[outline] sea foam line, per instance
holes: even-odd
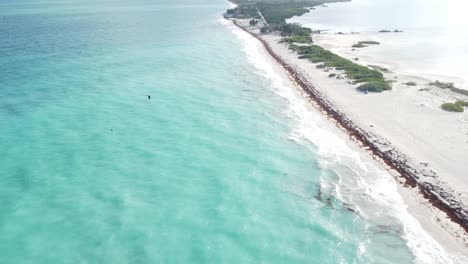
[[[361,160],[359,154],[348,146],[344,139],[317,125],[323,118],[318,112],[312,111],[307,107],[309,103],[304,97],[298,96],[295,88],[286,86],[284,78],[275,71],[265,52],[261,52],[264,48],[260,42],[231,23],[227,23],[230,29],[243,42],[243,50],[251,64],[257,69],[263,72],[263,76],[271,81],[274,92],[288,101],[290,109],[296,116],[295,118],[298,122],[297,126],[291,136],[295,139],[305,138],[318,147],[318,153],[324,160],[331,161],[330,168],[337,164],[348,166],[356,164],[353,169],[358,177],[355,192],[363,191],[372,198],[373,202],[388,209],[404,228],[402,236],[415,257],[415,263],[432,263],[436,264],[454,263],[442,246],[423,230],[419,222],[407,212],[407,207],[397,189],[397,184],[389,173]],[[370,183],[362,174],[370,174],[374,178],[378,178],[378,181]]]

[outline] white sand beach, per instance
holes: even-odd
[[[301,59],[284,44],[279,43],[280,36],[272,34],[260,35],[271,47],[285,61],[303,75],[340,110],[362,128],[379,136],[389,141],[394,148],[407,156],[408,160],[416,167],[423,170],[436,172],[437,177],[424,179],[426,181],[434,183],[455,196],[464,206],[468,205],[468,163],[465,158],[468,151],[468,112],[460,113],[452,113],[443,111],[439,106],[444,102],[450,102],[462,99],[467,101],[468,97],[427,85],[429,80],[418,77],[407,75],[400,75],[390,72],[384,74],[387,79],[396,81],[391,91],[380,93],[372,93],[366,94],[358,92],[346,79],[328,78],[329,74],[336,71],[332,69],[317,69],[316,65],[309,61]],[[411,214],[416,217],[426,231],[450,252],[459,252],[468,257],[468,237],[466,233],[459,225],[452,223],[444,213],[430,205],[426,201],[418,191],[401,185],[399,191],[403,196]],[[417,86],[408,86],[404,83],[410,81],[417,82]],[[341,55],[351,59],[355,57],[354,53],[346,54]],[[367,66],[366,60],[361,58],[357,62]],[[259,33],[257,28],[249,28],[249,30]],[[359,148],[357,144],[351,144],[355,149]],[[345,133],[341,131],[341,136],[346,137]],[[331,47],[324,44],[324,48]],[[273,58],[272,63],[276,64]]]

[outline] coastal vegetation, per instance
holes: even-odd
[[[372,81],[361,85],[357,88],[359,91],[366,92],[381,92],[389,90],[391,90],[391,86],[389,85],[388,81]]]
[[[344,71],[347,77],[355,84],[361,84],[357,89],[363,92],[381,92],[391,90],[391,86],[380,71],[364,66],[355,63],[350,60],[344,58],[337,55],[332,52],[321,47],[313,44],[305,46],[301,46],[292,44],[290,48],[299,54],[299,58],[307,59],[315,63],[319,63],[324,67],[328,67]]]
[[[249,22],[249,25],[252,26],[256,26],[257,25],[259,21],[255,19],[251,19]]]
[[[441,105],[441,108],[446,111],[453,112],[464,112],[464,108],[468,107],[468,101],[459,100],[453,103],[445,103]]]
[[[376,41],[360,41],[356,44],[352,45],[353,48],[361,48],[368,47],[370,45],[379,45],[380,43]]]
[[[358,43],[366,45],[379,45],[380,43],[381,42],[373,41],[359,41]]]
[[[393,30],[380,30],[379,33],[393,33],[391,32],[396,33],[401,33],[404,31],[396,29],[395,30],[391,31]]]
[[[429,83],[429,85],[437,87],[443,89],[448,89],[453,92],[461,94],[468,96],[468,90],[461,89],[456,87],[455,86],[453,83],[447,82],[442,82],[437,80],[434,82]]]
[[[434,82],[429,83],[429,85],[439,87],[437,88],[447,89],[451,89],[455,88],[454,84],[449,82],[442,82],[437,80]]]
[[[351,46],[354,48],[363,48],[368,46],[361,43],[358,43]]]
[[[311,38],[309,36],[297,35],[292,35],[294,36],[287,37],[282,39],[281,42],[286,43],[311,43]]]
[[[274,24],[272,27],[273,31],[277,31],[279,32],[281,36],[285,37],[296,36],[305,36],[309,37],[312,32],[313,31],[309,28],[302,27],[300,24],[296,23],[283,23],[281,24]]]
[[[442,109],[446,111],[453,112],[464,112],[464,107],[456,102],[457,103],[443,103],[441,106]]]

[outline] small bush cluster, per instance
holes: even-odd
[[[359,41],[358,44],[371,45],[379,45],[380,43],[376,41]]]
[[[376,41],[360,41],[356,44],[352,45],[353,48],[361,48],[368,47],[368,45],[379,45],[380,43]]]
[[[429,85],[439,87],[437,88],[447,89],[451,89],[455,88],[454,84],[449,82],[441,82],[437,80],[434,82],[429,83]]]
[[[309,37],[312,32],[313,31],[309,28],[302,27],[300,24],[296,23],[282,23],[284,24],[280,24],[271,26],[273,31],[277,31],[281,34],[280,35],[284,37],[289,36],[304,36]]]
[[[448,89],[455,93],[463,94],[468,96],[468,90],[466,90],[455,87],[453,83],[447,82],[442,82],[437,80],[434,82],[429,83],[429,85],[437,87],[443,89]]]
[[[354,48],[363,48],[368,46],[361,43],[358,43],[351,46]]]
[[[464,107],[456,103],[443,103],[441,106],[442,109],[446,111],[453,112],[464,112]]]
[[[396,29],[395,30],[391,31],[393,30],[380,30],[379,33],[388,33],[392,32],[397,33],[401,33],[404,31]]]
[[[252,26],[256,26],[257,25],[259,21],[255,19],[251,19],[249,22],[249,25]]]
[[[388,82],[384,81],[372,81],[374,82],[370,82],[360,85],[357,89],[362,92],[381,92],[389,90],[391,90],[391,87]]]
[[[268,33],[272,31],[270,27],[265,25],[261,27],[260,30],[261,33]]]
[[[282,39],[281,42],[286,43],[311,43],[311,38],[307,36],[297,35],[292,35],[292,36],[285,38]]]

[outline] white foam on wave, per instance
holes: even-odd
[[[270,80],[275,93],[286,99],[289,103],[290,110],[294,113],[298,123],[296,128],[292,133],[290,137],[297,141],[304,139],[308,140],[316,146],[321,159],[320,163],[326,169],[333,169],[337,167],[345,168],[346,177],[340,177],[334,188],[338,199],[356,206],[359,213],[367,219],[383,226],[387,226],[389,222],[396,222],[401,230],[401,235],[406,241],[408,246],[414,255],[416,263],[454,263],[444,249],[429,235],[423,229],[418,221],[407,212],[407,207],[397,189],[397,184],[393,178],[387,171],[380,169],[371,162],[363,160],[358,152],[352,149],[345,140],[327,128],[320,125],[325,118],[315,110],[310,109],[310,104],[304,97],[300,95],[294,87],[288,87],[282,76],[272,65],[272,60],[263,48],[260,42],[242,30],[229,23],[228,25],[232,31],[243,43],[243,49],[249,60],[257,70],[261,71],[264,77]],[[361,253],[365,252],[365,242],[359,249]]]

